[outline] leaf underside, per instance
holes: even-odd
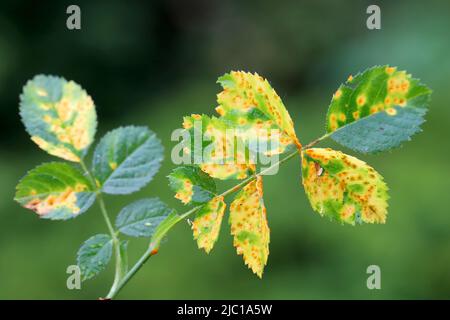
[[[77,263],[80,268],[81,273],[83,281],[87,280],[95,276],[99,273],[105,269],[111,258],[112,253],[113,243],[112,239],[109,235],[103,234],[98,234],[88,239],[80,248],[77,255]]]
[[[53,155],[70,161],[79,162],[83,158],[94,139],[97,123],[97,118],[94,104],[91,98],[79,85],[72,81],[67,81],[63,78],[52,76],[39,75],[27,82],[20,97],[20,114],[27,131],[30,135],[32,140],[42,149]]]
[[[122,209],[116,220],[116,227],[121,233],[135,237],[151,237],[160,223],[167,218],[167,217],[173,210],[167,207],[167,205],[157,198],[152,198],[148,199],[144,199],[136,201]]]
[[[313,148],[302,152],[302,174],[305,191],[314,210],[320,214],[338,222],[351,224],[360,223],[385,223],[387,212],[388,188],[384,182],[382,176],[364,162],[356,158],[331,149]]]
[[[350,77],[346,83],[340,86],[334,95],[327,114],[326,127],[327,131],[335,141],[354,150],[365,153],[371,153],[378,152],[399,146],[402,142],[410,140],[411,136],[419,131],[428,107],[431,93],[430,89],[412,77],[404,71],[397,71],[395,67],[379,66],[368,69],[354,77]]]
[[[269,230],[266,214],[266,210],[263,199],[263,194],[262,177],[258,175],[257,179],[250,182],[237,194],[230,207],[230,213],[229,222],[231,226],[231,233],[234,237],[233,243],[239,255],[243,255],[244,262],[251,270],[261,278],[265,266],[269,255],[270,229]]]
[[[220,230],[222,219],[225,211],[226,205],[222,196],[217,196],[207,203],[198,211],[194,220],[192,224],[192,228],[194,237],[197,241],[198,247],[205,250],[207,254],[211,251],[214,245],[218,238]]]
[[[84,175],[70,164],[57,162],[53,162],[44,164],[30,171],[19,183],[16,188],[15,200],[23,206],[36,212],[40,217],[55,220],[65,220],[77,216],[85,211],[91,206],[95,199],[95,194],[90,183]]]
[[[128,126],[116,129],[106,134],[95,149],[93,161],[93,172],[99,187],[101,187],[102,191],[109,194],[128,194],[137,191],[149,183],[160,168],[163,157],[163,148],[160,141],[155,134],[145,127]]]

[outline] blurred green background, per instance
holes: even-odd
[[[216,247],[209,256],[197,249],[187,222],[176,226],[156,257],[148,263],[118,296],[123,299],[265,299],[314,299],[319,298],[388,299],[450,298],[450,213],[448,208],[450,184],[449,156],[450,100],[449,80],[450,76],[450,3],[446,1],[253,1],[167,1],[2,1],[0,15],[0,299],[89,299],[105,296],[113,277],[112,265],[99,277],[83,283],[81,291],[66,289],[66,267],[75,263],[75,255],[81,243],[94,234],[108,232],[97,206],[72,221],[56,222],[42,220],[12,201],[16,183],[30,169],[42,162],[56,160],[32,144],[18,116],[18,97],[25,82],[38,73],[61,75],[80,83],[94,99],[99,117],[98,138],[118,125],[135,124],[148,126],[158,134],[166,148],[166,161],[150,186],[131,196],[106,197],[108,208],[114,217],[127,202],[143,197],[158,196],[182,213],[185,209],[173,197],[165,178],[173,167],[170,160],[170,133],[181,124],[183,115],[203,112],[212,114],[219,87],[215,82],[218,76],[232,69],[255,71],[268,78],[284,101],[294,121],[299,138],[305,143],[323,134],[325,113],[333,92],[348,76],[376,64],[389,64],[409,71],[433,89],[432,103],[423,131],[401,148],[380,155],[360,156],[383,174],[390,188],[390,207],[387,225],[340,226],[312,212],[300,183],[300,165],[295,159],[282,167],[279,174],[265,178],[265,198],[271,230],[270,258],[262,281],[252,274],[235,253],[226,222]],[[81,6],[82,31],[69,31],[66,27],[66,6],[76,3]],[[366,27],[366,6],[379,3],[382,11],[382,30],[369,31]],[[368,290],[366,268],[374,263],[382,268],[381,290]],[[130,261],[137,259],[148,243],[144,238],[130,243]],[[328,140],[322,144],[353,154]]]

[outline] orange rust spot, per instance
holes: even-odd
[[[385,71],[386,71],[387,74],[393,74],[395,71],[395,67],[386,67]]]
[[[226,113],[225,112],[222,106],[217,106],[215,109],[217,113],[221,116],[222,116]]]
[[[385,104],[387,105],[391,104],[391,98],[390,97],[386,97],[385,100]]]
[[[358,95],[357,102],[358,106],[363,106],[366,102],[366,97],[364,95],[360,95],[359,97]]]
[[[394,108],[388,108],[387,110],[386,108],[386,113],[391,116],[395,116],[397,113],[396,109]]]
[[[334,99],[338,99],[342,96],[342,92],[339,88],[334,94]]]

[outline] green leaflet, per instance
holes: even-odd
[[[190,154],[193,163],[198,165],[200,169],[214,178],[225,180],[226,179],[244,179],[255,171],[255,165],[251,163],[246,145],[234,134],[233,128],[223,121],[217,118],[194,114],[188,117],[184,117],[183,127],[190,133],[191,142],[184,152]]]
[[[136,201],[122,209],[117,217],[115,225],[120,232],[127,235],[135,237],[151,237],[160,223],[173,211],[164,203],[157,198],[152,198],[148,199],[144,199]]]
[[[177,223],[181,220],[181,216],[180,216],[174,211],[168,215],[158,226],[155,230],[151,238],[150,245],[151,250],[152,248],[152,254],[156,253],[159,249],[160,244],[162,240],[170,229]]]
[[[120,257],[120,261],[121,263],[120,266],[120,276],[123,280],[123,278],[126,274],[128,271],[128,247],[129,241],[127,240],[121,240],[120,243],[119,251],[121,259]]]
[[[356,158],[331,149],[313,148],[302,152],[302,175],[304,188],[314,210],[321,214],[339,222],[352,224],[359,223],[385,223],[387,212],[388,188],[384,182],[382,176],[364,162]]]
[[[79,162],[85,155],[94,138],[97,123],[95,107],[91,98],[79,85],[72,81],[67,81],[63,78],[52,76],[39,75],[27,82],[20,97],[20,114],[27,131],[30,135],[32,140],[42,149],[53,155],[70,161]]]
[[[105,269],[111,258],[113,246],[113,242],[112,238],[108,235],[104,234],[98,234],[86,240],[80,248],[77,254],[77,263],[80,268],[81,273],[82,277],[82,281],[87,280],[95,276],[99,273]]]
[[[292,120],[283,103],[279,96],[271,86],[268,81],[257,74],[239,71],[232,71],[220,77],[217,82],[221,84],[224,90],[217,95],[217,101],[219,105],[216,110],[224,121],[231,124],[241,131],[241,138],[245,141],[259,140],[268,141],[270,137],[268,133],[274,134],[276,131],[279,136],[276,140],[276,145],[268,144],[266,153],[272,155],[282,153],[288,145],[293,144],[300,148],[301,146],[296,136]]]
[[[137,191],[149,183],[160,167],[163,156],[163,147],[160,141],[153,132],[145,127],[128,126],[116,129],[106,134],[101,140],[95,150],[93,161],[93,172],[99,187],[101,187],[103,192],[111,194],[128,194]]]
[[[30,171],[19,183],[16,188],[15,200],[23,206],[36,212],[42,218],[57,220],[62,220],[74,217],[84,212],[91,206],[95,199],[95,194],[90,183],[84,175],[77,169],[66,163],[53,162],[44,164]]]
[[[368,153],[381,151],[398,146],[403,142],[409,140],[412,135],[420,131],[420,126],[424,121],[424,117],[430,100],[431,90],[412,77],[404,71],[397,71],[395,67],[383,66],[377,66],[369,69],[355,77],[350,77],[346,83],[340,86],[334,95],[328,111],[326,123],[327,132],[332,133],[331,137],[339,143],[356,151]]]
[[[230,207],[230,213],[229,222],[231,226],[231,233],[234,237],[233,243],[236,248],[238,254],[243,256],[245,264],[256,274],[261,278],[264,268],[267,263],[269,253],[270,231],[267,220],[266,214],[266,210],[263,199],[263,194],[262,177],[258,175],[257,179],[250,182],[237,194]]]
[[[192,203],[195,204],[199,204],[207,202],[215,196],[216,192],[216,186],[214,180],[196,166],[180,166],[173,170],[171,174],[168,177],[169,181],[169,185],[174,192],[176,192],[175,198],[179,199],[184,204]]]
[[[194,239],[196,238],[199,249],[204,249],[208,253],[211,251],[214,245],[218,238],[220,230],[222,220],[226,206],[223,196],[217,196],[207,203],[198,211],[194,220],[192,224]]]

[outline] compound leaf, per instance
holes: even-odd
[[[166,206],[167,205],[157,198],[150,198],[136,201],[122,209],[117,218],[115,223],[118,230],[124,234],[135,237],[151,237],[158,226],[173,210]]]
[[[152,131],[144,127],[127,126],[116,129],[108,133],[102,138],[95,151],[93,161],[93,172],[97,183],[103,192],[111,194],[128,194],[139,190],[152,180],[153,176],[159,171],[163,157],[163,147],[160,141]]]
[[[326,125],[327,131],[335,141],[354,150],[365,153],[378,152],[399,146],[402,142],[410,140],[412,135],[420,131],[420,126],[424,121],[424,117],[430,100],[431,90],[412,77],[404,71],[397,71],[395,67],[383,66],[378,66],[369,69],[359,74],[355,77],[350,77],[346,83],[340,86],[334,95],[328,111]]]
[[[270,155],[279,154],[285,151],[286,147],[293,144],[300,148],[301,146],[296,136],[292,120],[281,99],[271,86],[267,80],[255,73],[254,74],[241,71],[232,71],[220,77],[217,82],[223,87],[223,91],[217,95],[217,101],[219,105],[216,110],[223,120],[239,129],[242,140],[250,142],[256,140],[265,141],[267,151],[264,152]],[[273,133],[277,133],[276,143],[267,143]]]
[[[385,223],[387,212],[388,189],[381,175],[361,160],[332,149],[312,148],[302,152],[302,174],[305,191],[310,201],[312,208],[320,214],[342,223],[354,224],[359,223]]]
[[[15,200],[23,206],[36,212],[40,217],[55,220],[65,220],[76,216],[84,212],[91,206],[95,199],[95,193],[88,179],[77,169],[66,163],[55,162],[44,164],[30,171],[19,183],[16,188]]]
[[[208,253],[211,251],[214,245],[218,238],[220,230],[222,220],[226,206],[223,196],[217,196],[207,203],[198,211],[194,220],[192,224],[192,228],[194,237],[197,241],[199,249],[204,249]]]
[[[91,98],[79,85],[72,81],[67,81],[63,78],[52,76],[39,75],[27,82],[20,97],[20,112],[22,120],[33,141],[42,149],[53,155],[70,161],[79,162],[83,158],[94,139],[97,123],[97,118],[94,104]]]
[[[269,253],[270,231],[269,230],[263,198],[263,192],[262,177],[258,175],[257,179],[250,182],[237,194],[230,207],[230,213],[229,222],[231,226],[231,233],[234,237],[233,243],[236,248],[238,254],[243,256],[245,264],[256,274],[261,278]]]
[[[192,203],[198,205],[209,201],[216,195],[216,186],[214,180],[197,166],[190,166],[180,166],[174,169],[168,177],[169,181],[169,185],[174,192],[176,192],[175,198],[179,199],[184,204]]]
[[[191,155],[192,163],[197,164],[201,170],[205,172],[214,178],[225,180],[226,179],[244,179],[255,171],[255,165],[251,163],[246,145],[233,133],[232,128],[225,122],[217,118],[204,115],[193,114],[193,115],[184,117],[183,128],[189,132],[191,142],[184,151]]]
[[[80,268],[81,273],[83,281],[87,280],[95,276],[99,273],[105,269],[111,258],[113,246],[113,242],[112,238],[108,235],[104,234],[98,234],[86,240],[80,248],[77,255],[77,263]]]

